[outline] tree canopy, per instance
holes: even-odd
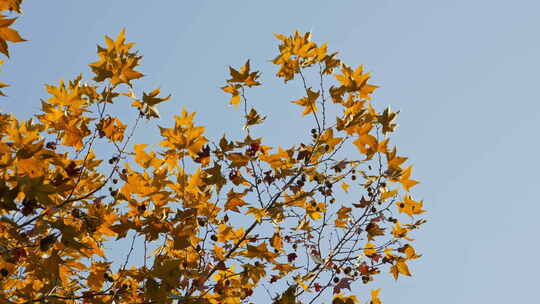
[[[325,45],[314,42],[310,33],[274,34],[279,47],[272,62],[277,68],[275,75],[286,83],[301,83],[303,96],[286,101],[298,105],[298,115],[312,119],[312,128],[305,130],[305,140],[289,147],[273,146],[257,135],[256,129],[266,127],[265,116],[247,96],[246,92],[265,83],[249,59],[242,67],[231,67],[221,89],[232,108],[241,112],[244,127],[232,136],[210,139],[205,136],[205,127],[197,124],[194,113],[184,109],[174,117],[174,125],[159,127],[160,142],[149,148],[149,143],[132,142],[140,121],[160,119],[159,105],[174,98],[155,89],[140,88],[135,82],[144,75],[138,69],[142,58],[122,30],[115,38],[105,37],[104,45],[98,45],[96,60],[89,65],[93,77],[79,77],[45,86],[47,97],[41,100],[41,110],[30,120],[20,120],[8,113],[0,113],[0,303],[239,303],[261,302],[283,304],[310,303],[381,303],[378,288],[373,287],[370,294],[355,295],[355,284],[371,284],[379,275],[410,276],[409,262],[420,257],[412,245],[411,232],[422,225],[423,202],[414,198],[410,190],[419,182],[412,178],[412,167],[391,142],[398,113],[388,108],[378,110],[371,98],[376,89],[362,65],[349,66]],[[9,57],[8,44],[25,41],[12,26],[16,19],[0,15],[0,52]],[[129,254],[120,261],[104,244],[127,238],[131,243]],[[1,0],[0,9],[20,13],[21,0]],[[111,104],[121,104],[132,112],[123,117],[111,115]],[[129,259],[134,250],[144,251],[144,260],[135,264]],[[95,150],[98,144],[108,145],[107,152]],[[143,240],[141,247],[135,246],[135,239]]]

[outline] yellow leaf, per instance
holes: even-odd
[[[306,212],[312,219],[317,220],[322,218],[322,214],[321,213],[325,211],[326,207],[324,203],[316,203],[315,201],[306,202],[306,203],[304,207],[306,211]]]
[[[270,242],[271,246],[277,250],[281,250],[283,245],[283,242],[280,235],[278,233],[274,233],[270,240]]]
[[[412,217],[415,214],[420,214],[425,212],[426,211],[422,209],[423,205],[423,201],[418,201],[418,202],[413,200],[410,195],[406,195],[403,199],[403,201],[400,201],[395,203],[398,208],[399,212],[403,212],[407,214]]]
[[[397,280],[399,276],[399,271],[396,265],[393,265],[392,267],[391,265],[390,272],[393,276],[395,280]]]
[[[280,275],[281,276],[285,275],[299,268],[300,267],[295,267],[294,264],[279,264],[279,263],[275,265],[272,270],[276,270],[279,271]]]
[[[278,256],[278,254],[276,253],[270,252],[267,247],[265,242],[261,242],[258,246],[247,245],[247,250],[242,253],[243,256],[250,258],[255,258],[264,259],[268,261],[273,263],[274,262],[274,258]]]
[[[238,105],[241,101],[241,99],[240,95],[233,95],[230,100],[229,104],[234,105],[236,109]]]
[[[416,253],[414,249],[411,245],[406,245],[405,252],[406,258],[409,260],[420,258],[423,255],[416,254]]]
[[[309,287],[308,286],[304,281],[301,276],[295,276],[294,279],[295,282],[306,291],[309,291]]]
[[[257,80],[259,76],[260,72],[256,71],[252,72],[250,70],[250,60],[247,60],[245,64],[241,67],[239,71],[231,67],[229,67],[230,74],[232,78],[226,81],[229,83],[239,83],[248,86],[248,87],[261,85]]]
[[[232,188],[227,195],[227,201],[224,206],[225,210],[229,210],[237,212],[241,211],[237,208],[243,206],[247,204],[244,200],[240,199],[246,195],[246,193],[240,193],[234,192]]]
[[[342,206],[338,211],[337,214],[338,218],[343,220],[349,218],[350,215],[349,214],[352,210],[352,208]]]
[[[411,276],[411,274],[406,263],[405,264],[405,260],[398,260],[398,261],[396,264],[397,270],[398,268],[399,273],[407,276]]]
[[[274,33],[274,36],[278,39],[283,41],[287,39],[287,38],[286,36],[282,34],[278,34]]]
[[[20,14],[22,13],[22,11],[20,7],[22,0],[4,0],[0,1],[0,10],[5,10],[14,11]]]
[[[387,191],[385,192],[380,195],[380,201],[383,202],[388,198],[392,197],[396,195],[397,195],[398,191],[397,189],[393,189],[395,190]]]
[[[381,289],[379,288],[377,289],[375,289],[371,290],[371,304],[382,304],[382,303],[378,296]]]
[[[16,18],[8,19],[1,15],[0,16],[0,52],[4,54],[9,57],[8,45],[7,45],[6,41],[13,42],[21,42],[26,40],[21,38],[17,31],[16,31],[8,27],[16,20]]]
[[[364,134],[366,135],[360,135],[353,143],[357,148],[360,153],[368,155],[371,154],[375,153],[377,150],[378,145],[377,141],[375,137],[369,134]]]
[[[317,110],[317,106],[316,102],[320,94],[319,92],[312,91],[310,88],[307,91],[307,97],[304,97],[300,99],[291,102],[305,107],[303,112],[303,116],[304,116],[310,113],[318,111]]]
[[[415,180],[411,180],[410,178],[412,170],[412,166],[410,166],[405,169],[404,169],[400,178],[399,181],[402,185],[404,189],[408,192],[409,192],[410,188],[416,185],[417,184],[419,184],[419,182]]]
[[[397,156],[397,150],[395,147],[391,150],[393,151],[388,151],[386,152],[386,156],[389,168],[395,169],[399,168],[400,165],[404,163],[407,159],[406,157],[401,157]]]
[[[377,251],[374,247],[376,246],[373,243],[369,242],[368,242],[365,246],[363,251],[366,256],[370,256],[376,253]]]
[[[349,184],[345,182],[341,183],[341,187],[347,194],[349,189]]]
[[[392,231],[392,235],[396,238],[403,238],[410,241],[412,241],[414,240],[408,237],[407,236],[409,229],[402,227],[401,226],[399,221],[397,221]]]
[[[247,214],[253,214],[258,222],[260,223],[263,217],[267,216],[267,212],[266,209],[262,208],[258,208],[250,207],[246,213]]]

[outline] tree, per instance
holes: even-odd
[[[350,294],[355,284],[368,284],[382,272],[389,272],[396,280],[400,275],[411,276],[408,262],[419,257],[411,244],[410,232],[426,222],[416,216],[423,213],[423,202],[414,200],[409,190],[419,182],[411,179],[412,168],[390,143],[397,113],[388,108],[378,112],[369,100],[377,87],[369,83],[370,75],[360,66],[354,69],[343,62],[323,44],[312,42],[310,33],[276,34],[280,47],[273,62],[278,68],[277,76],[286,83],[297,81],[303,86],[306,95],[291,102],[300,106],[299,114],[313,118],[313,128],[306,131],[306,140],[288,148],[270,146],[261,138],[257,138],[255,129],[264,124],[265,118],[246,97],[246,91],[261,84],[260,71],[253,71],[249,60],[240,68],[230,68],[230,77],[221,89],[231,96],[229,103],[243,110],[244,129],[234,139],[224,136],[216,141],[204,137],[205,128],[196,123],[195,114],[184,110],[174,117],[174,126],[159,128],[162,139],[157,149],[149,150],[146,143],[130,145],[141,119],[159,119],[158,105],[172,98],[155,89],[137,96],[135,82],[144,75],[136,70],[142,58],[125,39],[125,30],[114,39],[105,36],[105,45],[97,47],[98,60],[89,64],[94,78],[84,81],[82,75],[70,81],[45,86],[50,98],[41,101],[41,112],[35,115],[35,120],[21,121],[9,114],[0,114],[0,299],[2,303],[170,303],[245,303],[268,296],[264,302],[284,304],[327,302],[332,298],[332,303],[359,303],[358,298]],[[0,18],[0,51],[8,56],[7,42],[24,41],[11,26],[15,19]],[[112,261],[104,243],[130,238],[132,247],[124,261]],[[136,121],[129,127],[125,117],[113,117],[108,110],[111,104],[130,100]],[[144,261],[127,268],[133,250],[144,250]],[[20,12],[20,1],[0,1],[0,9]],[[110,145],[111,155],[98,158],[97,143]],[[379,289],[372,289],[370,302],[379,304]],[[134,245],[136,238],[144,241],[140,248]],[[329,117],[331,108],[338,113],[335,119]]]

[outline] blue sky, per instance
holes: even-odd
[[[394,282],[389,277],[372,285],[384,287],[381,296],[384,303],[531,303],[535,300],[540,264],[537,260],[540,204],[537,197],[539,164],[536,158],[539,151],[540,110],[538,89],[540,42],[538,38],[540,1],[392,1],[388,0],[324,1],[103,1],[25,1],[23,14],[14,27],[29,41],[10,46],[11,58],[3,68],[2,80],[12,85],[4,91],[10,96],[1,101],[0,108],[27,119],[39,109],[39,99],[46,97],[43,85],[54,83],[61,78],[70,79],[82,72],[89,76],[87,64],[95,60],[96,43],[102,43],[104,34],[114,36],[125,26],[128,41],[133,41],[144,56],[141,71],[148,76],[137,83],[148,90],[157,87],[173,95],[174,101],[161,105],[162,125],[170,124],[169,114],[178,113],[183,106],[198,113],[197,121],[207,127],[209,137],[216,138],[226,132],[232,133],[240,127],[239,115],[226,106],[228,98],[219,89],[226,78],[228,65],[239,66],[250,58],[254,67],[262,70],[266,86],[251,94],[260,111],[269,117],[266,123],[272,130],[259,133],[272,143],[285,145],[295,142],[297,134],[289,130],[309,125],[298,118],[298,108],[289,105],[289,99],[301,97],[301,87],[287,86],[273,79],[274,68],[269,61],[276,53],[277,42],[271,33],[289,33],[296,29],[313,32],[314,41],[329,42],[330,50],[339,50],[341,58],[351,65],[363,64],[373,75],[373,82],[381,87],[374,96],[380,108],[387,105],[400,110],[399,129],[393,140],[415,166],[412,174],[423,183],[414,189],[415,196],[424,200],[429,223],[415,235],[417,250],[425,256],[412,265],[413,277]],[[157,130],[150,125],[135,138],[139,142],[153,143],[159,140]]]

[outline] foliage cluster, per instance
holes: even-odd
[[[418,183],[410,177],[412,168],[390,143],[397,113],[387,108],[379,112],[372,106],[371,97],[377,87],[369,83],[370,75],[360,66],[353,68],[343,62],[323,44],[312,42],[310,34],[275,35],[279,42],[278,53],[272,62],[278,67],[277,76],[286,83],[299,82],[304,89],[304,96],[291,102],[301,107],[300,114],[313,118],[313,128],[306,132],[306,141],[287,148],[270,146],[255,135],[255,128],[264,124],[265,117],[245,98],[248,89],[261,85],[260,71],[253,71],[249,60],[239,69],[230,68],[230,77],[221,89],[230,95],[230,105],[243,108],[244,134],[235,139],[225,137],[213,142],[205,137],[205,128],[194,121],[195,114],[184,110],[174,117],[174,125],[158,128],[162,139],[155,149],[131,142],[140,120],[160,118],[157,105],[172,98],[155,89],[137,96],[135,82],[144,75],[136,70],[142,58],[126,40],[124,30],[114,39],[105,36],[105,45],[97,48],[98,60],[90,64],[93,78],[84,81],[82,75],[72,80],[45,87],[49,97],[41,101],[41,111],[32,120],[22,121],[9,114],[0,114],[0,303],[173,303],[246,303],[264,297],[264,288],[269,292],[267,301],[279,304],[315,303],[331,296],[333,303],[360,303],[356,296],[347,294],[354,284],[368,284],[382,272],[389,272],[396,280],[400,275],[411,276],[408,262],[421,256],[413,249],[410,233],[426,222],[416,216],[424,212],[422,201],[414,200],[409,190]],[[130,238],[132,246],[128,256],[115,268],[104,242]],[[9,55],[6,42],[24,41],[11,26],[15,20],[0,17],[0,52]],[[130,100],[136,122],[130,126],[126,117],[113,117],[109,111],[111,104]],[[20,12],[20,1],[2,0],[0,9]],[[113,152],[105,158],[98,157],[95,148],[98,143],[108,144]],[[144,250],[144,260],[138,264],[129,260],[133,250]],[[372,289],[370,302],[380,304],[379,289]],[[327,114],[331,106],[341,113],[333,120]],[[343,151],[352,146],[357,152],[352,157]],[[317,77],[314,84],[309,83],[307,74]],[[135,240],[143,240],[142,248],[135,248]],[[154,252],[147,249],[156,244]]]

